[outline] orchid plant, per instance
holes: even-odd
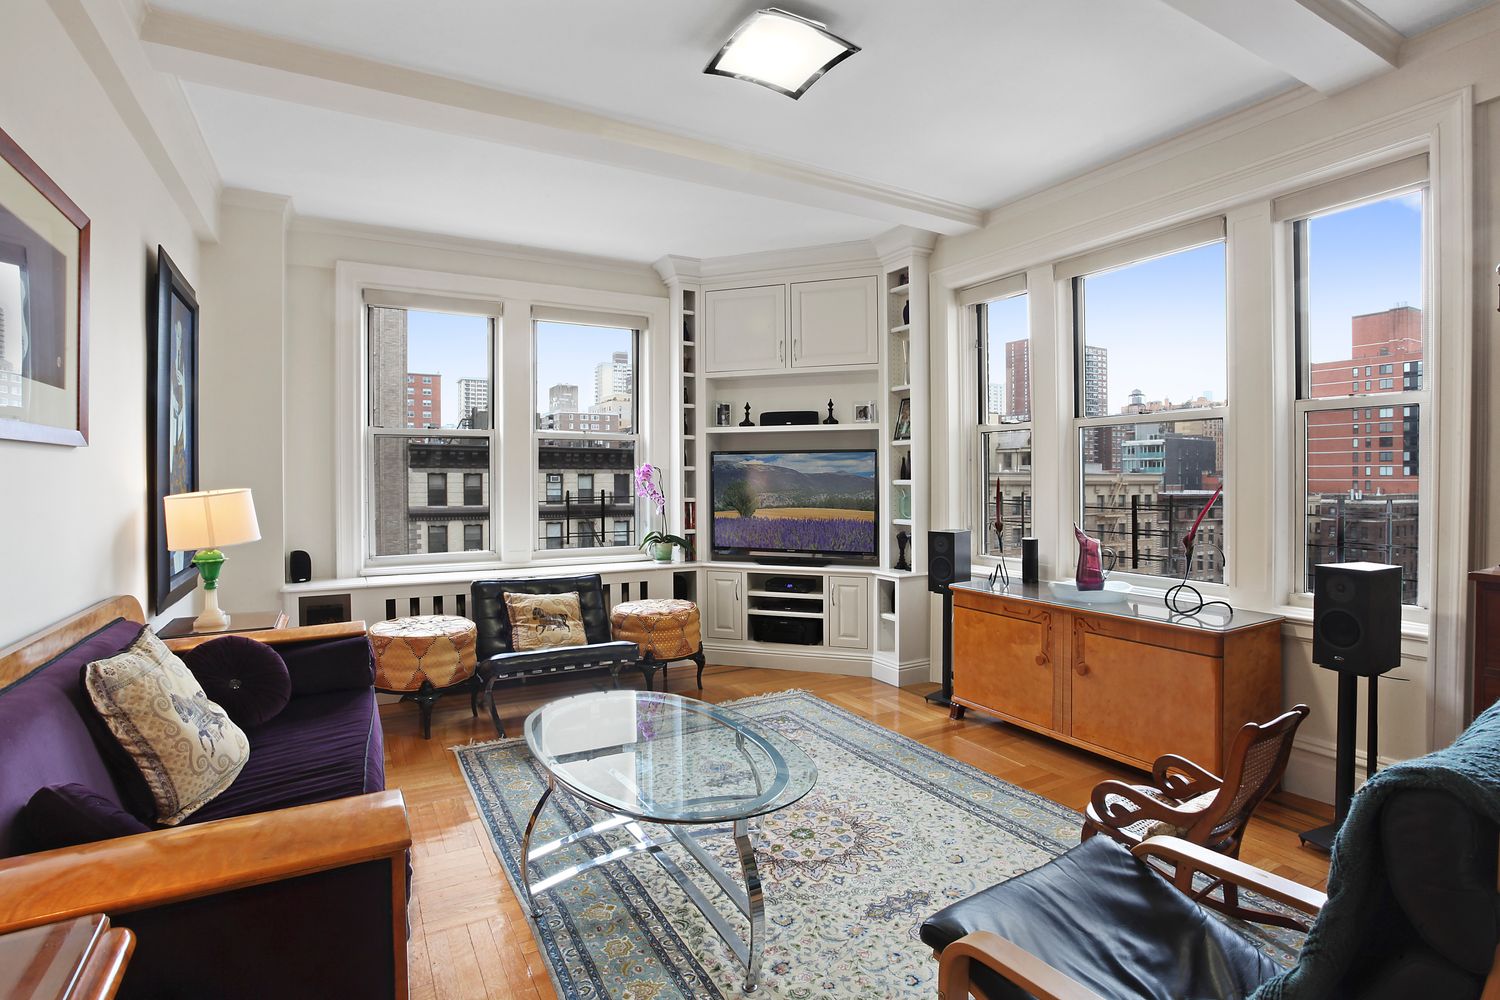
[[[658,470],[649,463],[643,463],[634,473],[636,495],[648,501],[655,507],[658,519],[659,528],[648,533],[641,539],[640,548],[652,547],[653,557],[661,561],[670,561],[672,546],[682,547],[685,554],[689,548],[688,540],[680,536],[666,534],[666,497],[657,482]]]

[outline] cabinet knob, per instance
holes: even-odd
[[[1036,654],[1035,661],[1036,665],[1041,666],[1047,666],[1050,661],[1048,655],[1044,652]]]

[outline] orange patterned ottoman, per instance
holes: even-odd
[[[680,660],[691,660],[697,664],[697,687],[702,690],[702,675],[705,664],[701,641],[699,608],[690,601],[670,599],[651,599],[619,603],[611,611],[612,634],[615,639],[634,642],[640,647],[641,658],[638,663],[647,673],[648,688],[653,688],[654,668],[660,666],[663,672],[663,691],[667,688],[666,664]]]
[[[419,704],[424,738],[430,738],[431,709],[444,692],[463,687],[470,689],[472,710],[477,716],[476,655],[476,625],[469,619],[451,616],[419,616],[388,620],[369,626],[368,635],[376,659],[375,688],[382,692],[402,695],[402,700],[413,700]]]

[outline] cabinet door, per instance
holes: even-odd
[[[743,635],[744,614],[742,608],[742,575],[734,572],[708,572],[706,576],[708,593],[706,631],[708,637],[718,639],[740,640]]]
[[[1221,658],[1140,642],[1111,632],[1109,625],[1080,617],[1074,619],[1071,688],[1071,736],[1149,767],[1163,753],[1180,754],[1218,773],[1222,767],[1219,739]]]
[[[786,288],[783,284],[739,289],[709,290],[706,294],[706,373],[711,374],[783,369],[786,365]]]
[[[839,367],[877,364],[879,359],[876,279],[872,277],[853,278],[793,283],[791,287],[791,338],[790,363],[793,368]]]
[[[856,649],[867,649],[869,645],[868,579],[864,577],[842,576],[829,576],[828,581],[828,646]]]
[[[1054,729],[1054,654],[1052,613],[1041,608],[1021,607],[997,613],[960,607],[954,609],[953,695],[968,704],[1046,729]]]

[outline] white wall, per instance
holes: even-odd
[[[0,38],[0,125],[88,215],[92,222],[89,353],[90,444],[79,449],[0,441],[0,646],[110,595],[128,592],[147,604],[147,349],[148,285],[157,244],[163,244],[191,283],[199,284],[198,237],[48,5],[35,0],[5,3]],[[210,309],[204,307],[204,325],[214,322]],[[215,420],[211,404],[204,423]]]
[[[1401,667],[1381,682],[1381,756],[1400,759],[1420,754],[1448,740],[1455,700],[1451,678],[1464,673],[1460,619],[1465,612],[1468,568],[1500,561],[1500,473],[1487,398],[1500,390],[1494,339],[1500,329],[1494,309],[1500,194],[1500,7],[1491,6],[1407,44],[1400,69],[1328,99],[1306,90],[1288,94],[992,212],[984,230],[940,241],[933,259],[934,428],[953,427],[956,433],[934,435],[934,467],[966,468],[967,459],[956,425],[966,412],[954,394],[956,363],[950,289],[1032,268],[1045,279],[1050,261],[1144,232],[1213,214],[1227,214],[1230,227],[1232,336],[1247,342],[1251,366],[1236,366],[1230,396],[1239,427],[1238,454],[1229,455],[1230,490],[1240,492],[1229,596],[1242,606],[1275,610],[1283,603],[1268,539],[1281,539],[1294,528],[1274,514],[1288,481],[1276,441],[1292,432],[1272,407],[1254,403],[1278,391],[1271,231],[1264,199],[1305,182],[1343,155],[1379,158],[1427,127],[1449,160],[1433,167],[1447,172],[1442,189],[1461,198],[1447,204],[1439,239],[1455,238],[1455,222],[1470,223],[1466,168],[1480,204],[1472,219],[1472,252],[1457,240],[1442,255],[1458,264],[1443,274],[1439,300],[1445,345],[1475,347],[1472,401],[1462,396],[1466,365],[1442,370],[1440,413],[1452,406],[1443,438],[1462,428],[1474,436],[1469,455],[1455,455],[1443,483],[1463,482],[1457,466],[1474,462],[1471,495],[1449,489],[1441,503],[1450,517],[1438,531],[1469,529],[1470,546],[1451,546],[1433,568],[1440,580],[1433,612],[1433,635],[1448,634],[1447,647],[1429,643],[1420,624],[1408,631]],[[1301,731],[1287,785],[1294,791],[1326,800],[1331,796],[1336,677],[1311,664],[1309,629],[1289,624],[1284,642],[1286,705],[1307,701],[1314,712]],[[964,476],[933,482],[934,519],[965,523],[969,504]],[[1044,572],[1061,572],[1068,555],[1059,541]],[[1053,297],[1050,281],[1032,288],[1034,302]],[[1435,111],[1427,125],[1415,124],[1425,103]],[[1457,307],[1472,282],[1472,312]]]

